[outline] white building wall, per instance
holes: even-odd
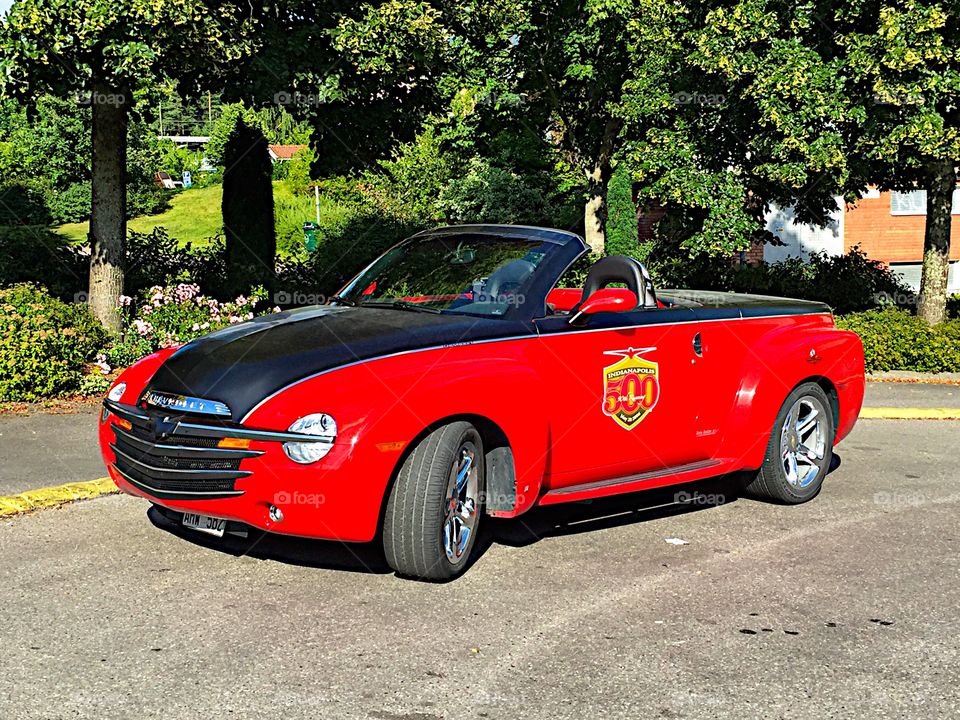
[[[839,209],[831,213],[831,220],[826,227],[821,228],[796,222],[793,207],[781,208],[774,205],[766,215],[766,228],[785,245],[779,246],[767,243],[764,247],[764,260],[770,264],[792,257],[808,258],[811,253],[822,252],[832,255],[844,255],[843,227],[844,221],[844,202],[842,197],[835,197]]]

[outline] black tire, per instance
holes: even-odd
[[[796,387],[786,399],[773,426],[762,466],[756,478],[747,488],[748,494],[754,497],[789,504],[798,504],[808,501],[818,494],[831,465],[833,440],[835,432],[833,414],[830,401],[824,390],[817,383],[809,382]],[[814,447],[808,448],[802,437],[791,438],[786,418],[799,403],[800,411],[797,422],[789,425],[795,428],[807,416],[802,413],[816,408],[820,425],[815,429],[820,440],[814,443],[812,430],[808,430],[805,436]],[[791,477],[789,453],[802,462],[793,461]],[[813,450],[809,455],[805,450]]]
[[[482,509],[485,472],[482,442],[478,431],[468,422],[458,421],[437,428],[420,440],[401,466],[387,504],[384,521],[383,542],[387,562],[400,575],[430,580],[446,580],[455,577],[467,567],[474,547]],[[468,522],[472,522],[464,545],[445,543],[445,530],[452,528],[468,507],[467,502],[460,502],[461,512],[456,512],[451,504],[458,470],[465,465],[464,453],[472,457],[465,480],[474,491],[473,512],[467,521],[460,519],[460,532]],[[454,555],[447,551],[452,546]]]

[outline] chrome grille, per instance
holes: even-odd
[[[171,417],[167,411],[159,412],[150,408],[136,408],[134,412],[118,413],[119,406],[107,407],[132,424],[129,430],[114,423],[114,441],[111,445],[116,457],[115,468],[127,481],[151,495],[163,499],[208,499],[230,497],[242,494],[235,486],[235,481],[251,473],[239,468],[244,459],[261,455],[260,451],[217,447],[220,438],[228,434],[229,427],[226,423],[210,429],[217,435],[181,434],[176,432],[180,422],[189,423],[194,417],[182,415]]]

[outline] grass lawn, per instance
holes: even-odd
[[[220,210],[222,194],[221,185],[212,185],[204,188],[193,188],[177,193],[171,198],[170,209],[158,215],[136,217],[128,221],[128,229],[138,232],[149,232],[159,225],[165,227],[169,234],[184,243],[205,244],[206,239],[216,235],[221,231],[222,223]],[[74,242],[86,242],[88,230],[88,222],[67,224],[59,227],[54,230]]]
[[[222,186],[218,184],[202,188],[193,188],[179,192],[171,198],[170,209],[157,215],[136,217],[128,221],[128,230],[147,233],[157,227],[164,227],[170,236],[177,239],[182,244],[189,242],[196,246],[202,246],[222,231],[221,205],[222,195]],[[275,216],[278,245],[283,250],[302,240],[302,222],[315,218],[314,198],[310,196],[294,196],[284,183],[274,181]],[[88,222],[58,226],[54,231],[72,242],[87,242]],[[350,211],[321,196],[321,214],[326,220]]]

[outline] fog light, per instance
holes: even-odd
[[[278,523],[282,521],[284,517],[282,511],[277,507],[273,505],[269,505],[269,516],[272,522]]]

